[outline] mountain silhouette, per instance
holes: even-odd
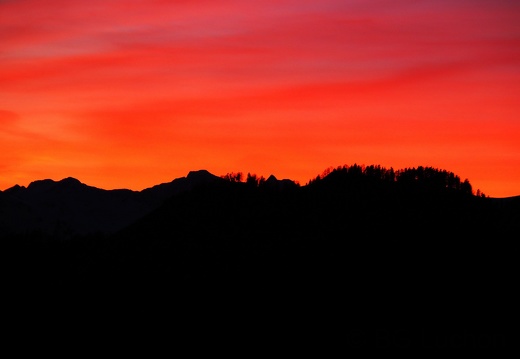
[[[4,249],[14,280],[19,283],[58,288],[71,284],[83,288],[131,288],[166,300],[157,316],[163,316],[174,308],[172,302],[185,298],[185,304],[207,315],[216,314],[203,309],[217,305],[231,313],[248,313],[250,322],[264,322],[274,314],[288,318],[290,331],[310,340],[318,337],[331,341],[340,340],[344,334],[334,326],[348,326],[350,333],[365,333],[360,340],[367,345],[398,342],[405,346],[421,343],[434,346],[451,341],[476,346],[484,342],[492,345],[503,344],[509,335],[502,321],[509,316],[514,278],[514,244],[520,230],[520,197],[497,199],[473,194],[470,183],[449,172],[428,167],[411,168],[397,171],[376,166],[353,165],[329,169],[304,185],[271,176],[265,179],[250,174],[244,182],[241,173],[216,176],[204,170],[189,172],[187,176],[140,191],[97,189],[69,177],[57,182],[49,180],[32,182],[27,188],[16,186],[0,193]],[[281,334],[282,329],[270,327],[271,332]],[[246,295],[255,299],[233,301]],[[158,305],[149,303],[148,311]],[[29,230],[19,231],[25,224]]]
[[[4,191],[0,199],[0,226],[4,232],[21,233],[28,233],[39,231],[57,238],[71,238],[78,235],[97,234],[110,234],[130,224],[155,208],[164,200],[169,197],[190,189],[194,186],[221,179],[204,170],[190,172],[186,177],[178,178],[169,183],[164,183],[140,191],[133,191],[125,189],[107,190],[89,186],[74,178],[69,177],[56,182],[50,179],[34,181],[27,188],[16,185]]]

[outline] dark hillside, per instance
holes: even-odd
[[[193,293],[197,305],[221,303],[228,313],[236,313],[241,307],[253,321],[270,318],[284,306],[285,315],[291,319],[289,329],[305,336],[315,332],[317,326],[331,338],[346,333],[329,327],[334,322],[343,324],[343,330],[378,328],[386,334],[400,332],[411,343],[417,344],[426,337],[441,340],[462,336],[477,345],[477,335],[495,343],[503,341],[507,334],[502,327],[502,321],[508,314],[514,263],[512,248],[520,232],[519,198],[502,200],[473,195],[469,184],[446,172],[419,168],[395,173],[381,168],[352,166],[332,170],[302,186],[274,179],[242,182],[222,179],[201,182],[191,189],[174,195],[159,207],[131,225],[113,235],[81,237],[68,241],[56,241],[44,236],[17,239],[15,245],[20,256],[11,270],[28,282],[59,286],[74,285],[87,288],[132,288],[141,293],[162,293],[162,297],[172,301]],[[228,301],[253,292],[255,297],[236,303],[231,308]],[[376,334],[365,340],[376,340]]]

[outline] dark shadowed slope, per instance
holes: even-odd
[[[287,328],[311,343],[319,338],[340,344],[350,332],[372,333],[362,338],[370,346],[390,333],[411,345],[440,346],[447,340],[461,340],[460,345],[501,344],[509,336],[505,324],[510,313],[516,259],[512,253],[520,228],[518,201],[503,202],[475,196],[463,190],[417,182],[411,184],[382,181],[370,176],[350,174],[337,171],[305,186],[279,186],[280,182],[272,182],[257,186],[245,183],[222,182],[200,187],[173,197],[141,220],[112,236],[107,272],[114,274],[115,282],[142,283],[156,287],[166,285],[177,296],[192,285],[210,298],[225,287],[224,299],[254,293],[245,303],[235,303],[234,313],[241,307],[253,322],[279,321],[272,313],[290,320]],[[283,336],[284,329],[273,324],[268,329]],[[245,309],[240,305],[249,305],[256,309]]]
[[[113,237],[114,245],[139,248],[141,264],[153,272],[156,263],[163,272],[163,265],[171,269],[170,275],[181,278],[197,275],[229,279],[232,275],[264,279],[269,271],[274,275],[297,275],[290,280],[298,280],[301,273],[298,269],[281,272],[276,269],[277,261],[284,266],[291,260],[302,260],[309,275],[330,271],[333,266],[365,261],[384,263],[395,260],[396,268],[403,256],[407,256],[406,262],[415,261],[422,266],[441,258],[449,260],[437,270],[444,271],[452,263],[471,260],[482,254],[489,254],[512,241],[519,228],[517,201],[505,202],[474,196],[463,191],[451,189],[438,190],[419,185],[411,186],[375,180],[364,176],[346,176],[338,171],[303,187],[293,185],[283,189],[269,181],[260,186],[222,181],[203,186],[170,198],[160,207]],[[245,270],[231,270],[226,263],[221,268],[214,260],[235,265]],[[272,267],[266,266],[266,260],[273,260]],[[139,265],[130,261],[129,266]],[[309,261],[304,256],[313,256]],[[432,262],[430,267],[439,267]]]
[[[13,276],[34,285],[87,288],[101,294],[117,288],[135,299],[133,303],[151,316],[177,321],[182,314],[189,318],[182,323],[203,323],[210,326],[216,338],[222,329],[220,324],[232,321],[237,329],[231,334],[242,339],[249,334],[287,337],[289,331],[309,345],[316,343],[340,346],[350,333],[361,333],[359,346],[388,345],[397,337],[403,346],[440,346],[448,340],[463,340],[462,345],[501,344],[510,337],[506,328],[512,306],[516,261],[514,250],[520,229],[520,198],[495,199],[473,196],[468,185],[450,174],[423,168],[395,173],[376,167],[351,166],[324,174],[304,186],[271,177],[265,181],[236,182],[222,179],[203,171],[190,173],[187,178],[173,181],[183,189],[176,192],[164,185],[148,190],[170,197],[135,222],[107,237],[84,236],[63,243],[47,237],[23,238],[4,250],[11,258]],[[182,187],[191,180],[198,185]]]
[[[474,196],[455,179],[452,184],[434,184],[435,170],[422,180],[407,181],[408,171],[400,175],[404,180],[397,181],[376,167],[363,170],[357,165],[321,176],[302,187],[288,180],[278,180],[273,176],[262,182],[233,182],[213,175],[206,171],[191,172],[185,177],[138,192],[123,190],[107,191],[87,186],[74,179],[36,181],[27,188],[15,187],[0,193],[0,208],[4,227],[47,229],[39,235],[50,240],[67,230],[76,234],[77,240],[67,244],[71,250],[77,245],[78,252],[85,260],[100,253],[85,253],[80,243],[95,243],[103,258],[101,263],[94,257],[94,269],[124,278],[127,273],[145,278],[151,273],[183,280],[196,277],[214,280],[256,279],[266,281],[287,276],[292,281],[308,281],[308,276],[327,280],[340,272],[332,268],[363,262],[385,264],[393,271],[403,263],[435,268],[440,272],[448,272],[451,265],[468,264],[476,265],[483,254],[497,268],[507,264],[497,260],[515,240],[520,229],[519,198],[495,199]],[[477,268],[487,266],[485,260]],[[441,267],[437,260],[445,260]],[[32,238],[29,230],[25,237]]]

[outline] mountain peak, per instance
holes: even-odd
[[[200,176],[213,176],[210,172],[204,169],[200,169],[202,170],[198,170],[190,171],[187,176],[187,177]]]
[[[28,185],[27,189],[34,190],[43,190],[47,189],[51,187],[56,183],[54,180],[50,179],[45,179],[41,180],[37,180],[32,182]]]
[[[77,179],[72,177],[67,177],[59,181],[55,181],[51,179],[47,179],[34,181],[30,183],[27,189],[32,192],[36,191],[37,192],[43,192],[57,188],[75,188],[88,187]],[[20,188],[23,189],[23,187]]]
[[[26,187],[15,184],[15,185],[9,188],[4,191],[6,193],[16,193],[22,190],[26,189]]]
[[[267,178],[266,182],[269,183],[277,183],[278,181],[278,179],[272,174]]]
[[[188,172],[187,179],[194,182],[195,183],[201,183],[213,181],[214,181],[220,178],[219,177],[212,174],[208,171],[203,169],[202,170],[192,171]]]
[[[73,186],[82,185],[84,184],[77,179],[72,177],[68,177],[59,181],[58,183],[61,184],[69,186]]]

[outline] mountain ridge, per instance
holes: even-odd
[[[157,184],[138,190],[129,189],[124,187],[120,187],[112,189],[107,189],[100,187],[92,186],[74,177],[69,176],[58,180],[48,179],[50,178],[34,180],[30,182],[27,187],[17,184],[3,190],[0,190],[0,193],[9,193],[11,194],[21,190],[37,187],[41,188],[47,186],[57,185],[58,184],[81,185],[106,191],[120,191],[143,192],[151,192],[156,191],[160,192],[159,188],[168,186],[173,183],[187,180],[199,181],[204,178],[207,180],[215,179],[217,180],[226,177],[223,175],[218,176],[205,169],[200,169],[198,170],[190,170],[186,176],[177,177],[168,182],[157,183]],[[266,180],[267,181],[277,181],[299,183],[289,178],[286,178],[279,180],[274,174],[270,174]],[[506,197],[487,197],[494,199],[511,199],[520,198],[520,194]],[[302,186],[305,186],[317,178],[311,178],[307,184]],[[328,173],[332,167],[324,171],[324,173]],[[410,168],[405,168],[400,171],[405,171]],[[424,166],[418,166],[418,168],[422,168]],[[362,168],[366,166],[358,166]],[[353,166],[357,166],[355,163]],[[366,167],[372,167],[372,165]],[[412,167],[413,170],[416,167]],[[320,177],[321,175],[316,176]]]
[[[175,316],[187,307],[173,305],[182,297],[195,312],[208,307],[226,315],[232,313],[248,321],[247,329],[260,332],[255,323],[289,318],[289,327],[268,328],[282,337],[289,331],[312,341],[319,337],[344,339],[343,327],[376,329],[384,337],[398,335],[414,345],[441,345],[450,340],[464,340],[466,344],[501,343],[511,334],[503,323],[509,319],[515,279],[516,252],[514,248],[520,228],[520,197],[505,201],[473,195],[470,184],[445,171],[418,168],[396,173],[376,166],[353,166],[327,170],[304,186],[282,180],[234,174],[218,177],[204,170],[151,188],[147,192],[87,190],[71,179],[55,187],[50,181],[36,184],[37,199],[17,198],[0,191],[0,228],[11,220],[24,227],[25,217],[16,217],[15,213],[30,215],[35,208],[49,232],[35,231],[8,236],[1,241],[3,260],[8,266],[15,293],[21,288],[37,288],[36,293],[51,288],[77,288],[103,298],[114,290],[125,293],[121,303],[134,299],[132,310],[139,308],[160,318],[174,311]],[[77,216],[111,228],[110,232],[67,233],[65,224],[91,230],[92,224],[77,222]],[[105,201],[112,204],[74,209],[82,199]],[[150,205],[147,210],[129,220],[134,205]],[[54,195],[64,195],[67,200],[63,205],[52,201]],[[363,336],[368,343],[377,345],[377,335]],[[56,214],[62,222],[48,222]],[[165,305],[157,305],[157,298],[163,298]]]
[[[285,192],[295,187],[303,190],[322,187],[332,192],[325,195],[332,196],[340,194],[350,188],[348,197],[349,201],[361,196],[365,202],[374,201],[378,195],[391,196],[395,200],[403,196],[416,197],[428,192],[433,196],[445,196],[449,191],[463,195],[477,197],[486,197],[478,191],[475,196],[468,180],[462,181],[453,173],[428,167],[420,167],[396,171],[379,166],[361,166],[355,165],[329,168],[303,186],[289,179],[278,180],[272,173],[267,179],[248,173],[246,178],[242,173],[229,173],[225,175],[217,176],[204,169],[189,171],[186,176],[181,177],[137,191],[122,188],[108,190],[88,185],[73,177],[66,177],[58,181],[47,179],[33,181],[26,187],[17,185],[0,192],[0,233],[27,233],[38,231],[64,238],[71,238],[77,235],[101,233],[108,235],[113,234],[157,209],[168,199],[190,191],[199,186],[220,185],[231,183],[250,188],[255,187]],[[496,207],[514,207],[520,200],[520,196],[501,198],[486,198]]]
[[[0,192],[2,196],[0,206],[0,228],[13,233],[25,233],[33,231],[41,231],[52,234],[61,238],[70,238],[76,235],[85,235],[99,232],[109,234],[123,227],[136,220],[159,205],[161,201],[172,195],[188,190],[197,184],[209,179],[209,172],[204,171],[191,171],[188,176],[175,179],[168,183],[161,184],[139,191],[135,191],[123,188],[108,190],[90,186],[72,177],[67,177],[57,181],[49,179],[37,180],[32,182],[26,187],[17,185]]]
[[[111,234],[133,222],[159,206],[161,202],[170,197],[192,189],[197,186],[205,184],[226,181],[221,176],[217,176],[204,169],[189,171],[186,176],[176,178],[169,182],[161,183],[138,191],[122,188],[108,190],[88,185],[73,177],[66,177],[60,180],[45,179],[32,181],[27,187],[16,185],[0,192],[0,231],[12,233],[25,233],[40,231],[62,238],[71,238],[77,235],[84,235],[98,233]],[[273,175],[272,183],[278,183]],[[283,179],[280,183],[285,183]]]

